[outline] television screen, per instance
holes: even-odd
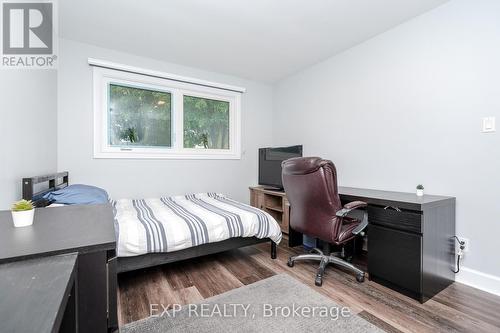
[[[297,145],[297,146],[270,148],[259,148],[259,185],[263,185],[273,187],[279,189],[283,188],[281,172],[282,173],[281,163],[285,160],[295,157],[302,157],[302,145]]]

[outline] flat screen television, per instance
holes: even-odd
[[[281,163],[286,160],[295,157],[302,157],[303,148],[302,145],[295,145],[297,146],[269,148],[259,148],[259,185],[267,186],[278,189],[283,189],[282,178],[282,172]]]

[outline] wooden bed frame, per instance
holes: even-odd
[[[261,239],[254,237],[239,237],[213,243],[209,243],[173,252],[163,253],[154,253],[128,257],[118,257],[117,262],[117,273],[121,273],[165,264],[207,255],[265,242],[270,242],[271,246],[271,258],[276,260],[277,252],[277,244],[268,238]],[[23,178],[22,183],[22,187],[23,199],[32,200],[37,207],[44,207],[51,203],[42,198],[46,193],[67,187],[69,184],[69,175],[68,171],[40,176]]]

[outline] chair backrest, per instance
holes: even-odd
[[[327,241],[335,240],[340,228],[340,220],[336,216],[336,212],[343,208],[338,193],[336,168],[331,161],[322,159],[318,157],[301,157],[299,158],[294,158],[284,161],[282,165],[282,178],[285,191],[291,206],[290,224],[293,229],[302,233],[308,235]]]

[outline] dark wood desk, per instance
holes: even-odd
[[[420,197],[413,193],[406,193],[342,187],[339,190],[343,202],[359,200],[369,203],[367,209],[369,222],[368,231],[368,271],[370,279],[418,300],[423,303],[451,284],[455,278],[453,271],[455,262],[455,197],[428,195]]]
[[[76,297],[77,281],[76,277],[77,263],[77,254],[67,254],[4,264],[0,265],[0,323],[2,332],[10,333],[71,332],[77,332],[77,306]]]
[[[452,283],[455,277],[453,271],[455,263],[455,197],[428,195],[420,197],[413,193],[407,193],[346,187],[339,187],[339,195],[343,203],[359,200],[368,203],[367,211],[369,223],[367,232],[368,236],[368,271],[370,279],[418,300],[424,302]],[[303,244],[303,235],[295,231],[290,227],[288,231],[289,239],[289,247]],[[273,191],[265,190],[260,187],[252,187],[253,191],[263,191],[272,196]],[[283,196],[284,192],[276,192],[277,196]],[[290,213],[293,217],[293,205]]]
[[[116,244],[113,215],[111,205],[98,205],[71,206],[48,208],[38,208],[35,212],[34,225],[17,229],[13,225],[10,211],[0,211],[0,264],[29,259],[76,252],[78,256],[78,300],[79,324],[80,332],[104,332],[117,328],[116,297],[116,263],[115,252]]]
[[[339,186],[339,193],[341,200],[346,202],[358,200],[366,202],[370,205],[390,206],[413,210],[424,211],[422,210],[442,205],[446,205],[451,202],[455,203],[455,198],[447,196],[429,195],[427,194],[421,197],[418,196],[414,193],[400,192],[379,190],[358,188],[346,187]]]

